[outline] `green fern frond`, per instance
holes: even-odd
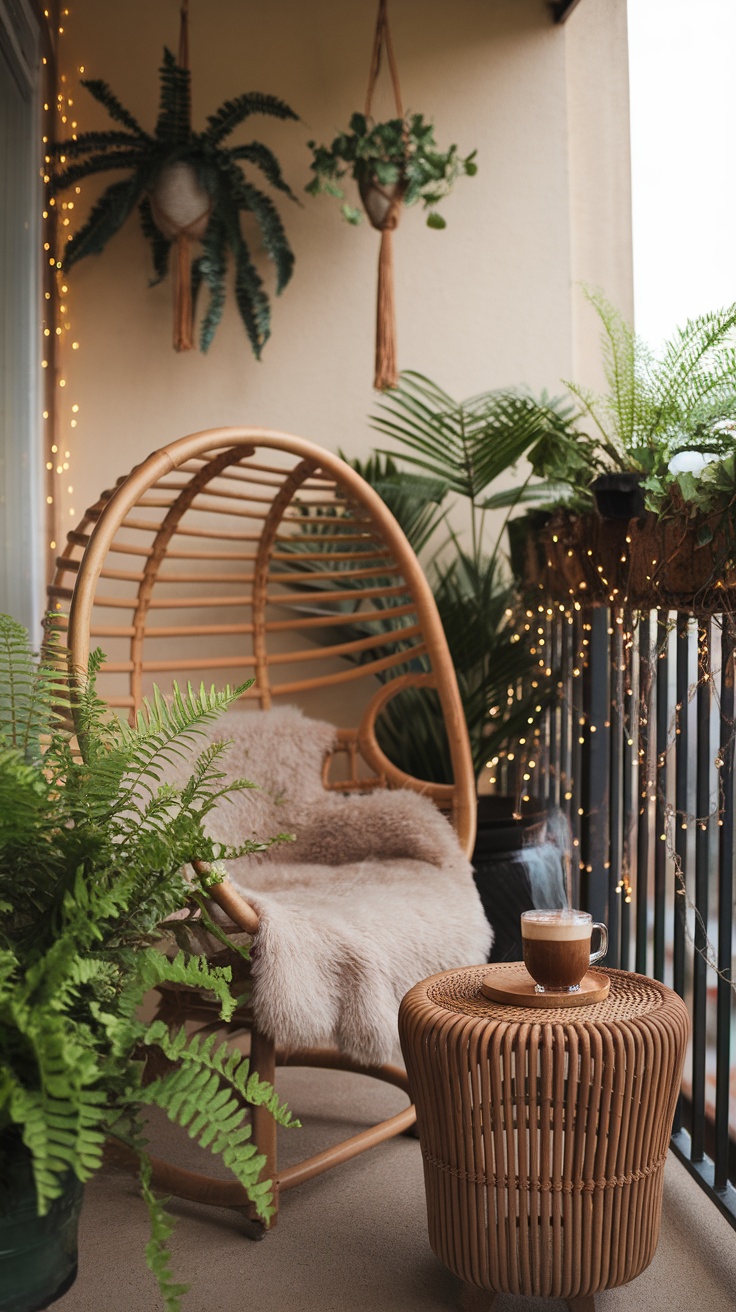
[[[79,260],[87,255],[99,253],[111,238],[121,227],[140,199],[142,186],[139,176],[135,174],[130,178],[111,185],[93,208],[87,220],[66,246],[62,266],[66,272]]]
[[[225,1042],[215,1049],[216,1036],[212,1034],[203,1040],[197,1035],[188,1040],[183,1028],[171,1035],[164,1022],[152,1023],[144,1037],[145,1044],[159,1046],[176,1068],[155,1080],[142,1091],[141,1100],[162,1108],[173,1122],[187,1129],[191,1138],[220,1156],[242,1186],[261,1217],[266,1221],[273,1213],[271,1202],[271,1182],[258,1180],[266,1160],[251,1141],[251,1129],[244,1104],[265,1106],[280,1125],[288,1127],[298,1125],[270,1085],[251,1070],[249,1060]]]
[[[66,655],[54,634],[49,634],[41,659],[36,662],[24,627],[6,615],[0,615],[0,744],[20,751],[26,761],[41,759],[40,739],[59,723],[69,702]]]
[[[175,57],[169,49],[165,47],[162,64],[159,70],[161,81],[159,112],[155,128],[155,136],[157,141],[168,146],[185,145],[191,134],[191,125],[190,71],[178,65]]]
[[[99,79],[82,80],[81,85],[104,107],[111,118],[129,128],[137,136],[150,142],[150,137],[141,127],[135,118],[121,103],[114,94],[108,84]]]
[[[298,121],[298,116],[285,102],[274,96],[258,93],[247,93],[232,100],[228,100],[213,114],[207,117],[208,127],[202,135],[203,141],[210,146],[216,146],[250,115],[259,114]]]
[[[54,195],[94,175],[116,169],[139,169],[145,159],[145,155],[139,150],[113,150],[102,154],[91,156],[56,172],[53,176],[49,185],[50,192]]]
[[[187,1291],[189,1286],[174,1281],[171,1269],[171,1254],[167,1244],[175,1227],[175,1220],[166,1210],[164,1201],[157,1199],[152,1190],[152,1169],[149,1161],[144,1155],[141,1160],[139,1175],[142,1196],[148,1210],[151,1232],[145,1251],[147,1265],[156,1279],[164,1304],[165,1312],[180,1312],[180,1299]]]
[[[256,359],[260,359],[262,350],[270,335],[270,310],[267,297],[263,289],[263,284],[252,263],[246,244],[238,234],[234,239],[235,273],[234,290],[237,307]]]
[[[213,339],[215,331],[221,320],[226,296],[225,279],[227,268],[227,232],[222,214],[216,210],[211,217],[202,241],[203,253],[197,262],[197,271],[209,292],[208,306],[200,328],[200,350],[206,354]]]
[[[122,149],[135,149],[140,156],[141,148],[141,135],[128,132],[111,131],[91,131],[51,144],[49,148],[53,157],[65,156],[72,161],[92,152]]]
[[[277,276],[277,295],[283,290],[290,280],[294,265],[294,256],[286,236],[278,211],[268,196],[244,181],[239,191],[244,208],[253,213],[259,224],[261,235],[266,251],[276,266]]]
[[[236,161],[244,160],[256,164],[261,170],[269,183],[277,189],[283,192],[300,206],[301,202],[283,178],[281,168],[276,157],[272,151],[262,143],[255,141],[243,145],[230,148],[226,152],[230,159]]]
[[[724,388],[731,394],[736,373],[736,353],[733,343],[736,326],[736,305],[710,313],[692,319],[666,343],[662,360],[653,372],[652,380],[658,413],[666,415],[674,403],[680,414],[692,411],[706,398]]]

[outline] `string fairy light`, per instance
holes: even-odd
[[[81,345],[73,328],[69,286],[62,269],[65,244],[71,239],[71,216],[79,202],[81,187],[75,185],[72,198],[59,201],[50,191],[52,183],[52,143],[59,138],[77,138],[78,123],[74,116],[74,104],[66,73],[60,72],[62,40],[71,11],[66,7],[61,10],[56,31],[56,61],[50,65],[47,55],[42,60],[47,92],[43,102],[41,175],[44,185],[42,216],[43,251],[46,255],[41,332],[45,403],[43,412],[48,528],[49,572],[54,569],[54,556],[64,535],[63,521],[76,521],[77,512],[73,503],[74,483],[71,472],[76,431],[79,425],[80,403],[70,395],[67,371],[68,351],[79,352]],[[79,64],[77,71],[83,75],[85,66]],[[63,165],[66,157],[61,155],[58,162]],[[49,11],[44,9],[44,16],[49,19]]]

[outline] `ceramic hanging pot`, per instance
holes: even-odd
[[[406,184],[401,181],[388,185],[382,185],[374,178],[359,182],[359,190],[363,206],[372,226],[379,231],[384,231],[387,226],[393,228],[397,227],[399,208],[406,190]]]
[[[193,166],[183,161],[167,165],[160,173],[150,194],[154,218],[157,226],[164,236],[172,240],[184,233],[192,239],[199,240],[204,236],[212,209],[212,199],[200,182]]]

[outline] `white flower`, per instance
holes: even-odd
[[[723,418],[714,422],[711,426],[711,432],[718,434],[729,434],[733,437],[736,437],[736,421],[728,418]]]
[[[707,465],[713,462],[722,459],[722,455],[712,452],[705,452],[692,450],[680,452],[673,456],[668,465],[669,473],[675,475],[685,472],[689,472],[696,476],[700,475]]]

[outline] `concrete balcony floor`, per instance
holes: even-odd
[[[436,1312],[459,1308],[460,1284],[434,1256],[428,1244],[419,1142],[409,1137],[391,1141],[285,1195],[278,1226],[259,1244],[243,1238],[235,1215],[173,1200],[170,1208],[179,1218],[172,1240],[174,1277],[190,1284],[182,1312],[281,1312],[289,1307],[304,1312]],[[658,1250],[650,1267],[632,1284],[597,1295],[598,1312],[733,1312],[736,1307],[736,1234],[671,1154],[666,1171],[663,1217]],[[63,1312],[155,1312],[162,1306],[142,1253],[148,1234],[147,1214],[130,1178],[104,1171],[87,1186],[80,1237],[80,1272],[74,1288],[54,1306]],[[304,1129],[281,1133],[283,1162],[295,1161],[387,1114],[406,1104],[400,1093],[376,1082],[343,1073],[289,1070],[279,1071],[279,1090],[304,1122]],[[156,1125],[155,1142],[174,1158],[196,1168],[201,1154],[177,1131]],[[567,1306],[560,1301],[506,1297],[499,1298],[493,1312],[559,1312]]]

